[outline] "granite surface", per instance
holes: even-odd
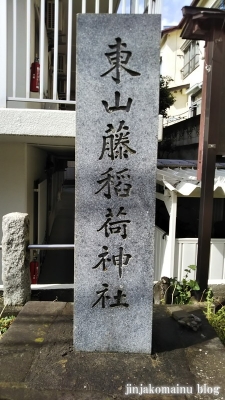
[[[29,241],[29,219],[28,214],[15,212],[16,213],[10,213],[3,216],[2,223],[2,230],[3,234],[2,241],[2,277],[4,288],[4,305],[21,305],[26,303],[30,298],[31,293],[30,286],[29,252],[27,248]]]
[[[112,351],[142,353],[151,353],[152,321],[152,302],[154,259],[155,191],[159,94],[159,61],[160,15],[92,15],[84,14],[78,16],[77,47],[76,118],[76,179],[75,196],[76,200],[75,213],[75,299],[74,322],[74,341],[75,351]]]

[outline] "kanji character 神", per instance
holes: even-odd
[[[119,273],[119,277],[121,278],[122,276],[123,268],[128,265],[129,261],[131,258],[132,257],[131,254],[124,254],[124,250],[123,247],[119,247],[119,254],[115,256],[115,255],[112,256],[112,260],[114,265],[117,267],[118,267]],[[107,270],[106,263],[106,261],[109,262],[111,261],[111,258],[107,258],[108,254],[108,248],[107,246],[103,246],[102,248],[103,250],[104,251],[97,256],[101,259],[100,260],[92,269],[97,269],[102,263],[102,270],[105,271]]]
[[[118,266],[119,272],[119,276],[121,279],[122,275],[123,267],[128,265],[129,261],[132,256],[129,254],[123,254],[124,249],[122,248],[124,247],[120,247],[119,250],[119,254],[116,256],[113,255],[112,259],[115,266]]]
[[[108,248],[107,246],[103,246],[102,249],[103,249],[103,253],[99,254],[98,256],[100,259],[99,263],[97,264],[93,267],[91,268],[95,269],[98,268],[102,263],[103,271],[107,270],[106,265],[106,261],[110,262],[112,260],[109,258],[107,258],[108,252]]]

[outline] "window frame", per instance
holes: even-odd
[[[184,65],[181,71],[182,73],[182,78],[184,79],[194,71],[199,65],[199,54],[200,56],[199,47],[199,42],[197,41],[189,41],[187,45],[183,50],[184,56]]]

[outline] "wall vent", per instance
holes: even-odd
[[[53,0],[48,0],[47,5],[47,30],[54,30],[55,22],[55,1]],[[59,1],[59,17],[58,30],[61,31],[62,31],[62,3],[63,2]]]

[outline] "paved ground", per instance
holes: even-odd
[[[224,347],[198,307],[193,306],[187,309],[201,317],[203,322],[201,330],[197,332],[189,331],[179,325],[170,315],[173,306],[155,306],[153,326],[153,355],[114,353],[94,353],[76,352],[73,348],[72,338],[73,324],[73,303],[53,302],[37,302],[33,301],[26,304],[15,321],[0,342],[0,400],[108,400],[115,399],[120,400],[129,398],[134,399],[186,400],[193,399],[210,399],[225,400],[225,366]],[[192,390],[193,394],[162,395],[158,394],[146,395],[130,394],[131,391],[141,390],[141,384],[154,391],[153,387],[186,387],[186,392]],[[204,392],[218,391],[219,394],[206,393],[202,395],[195,393],[198,384],[202,388],[205,383]],[[134,390],[128,384],[135,386]],[[216,390],[217,385],[221,388]]]

